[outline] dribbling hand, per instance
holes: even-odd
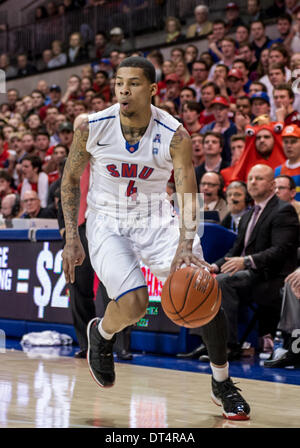
[[[62,266],[65,275],[66,283],[75,283],[75,267],[81,265],[85,258],[85,253],[79,237],[73,239],[66,242],[62,255],[63,262]]]
[[[213,267],[208,263],[203,260],[201,260],[196,256],[192,252],[192,242],[188,241],[183,241],[185,242],[180,243],[178,247],[174,258],[171,265],[170,273],[173,273],[182,267],[182,265],[190,266],[193,265],[197,266],[201,268],[205,268],[209,270],[209,272],[213,272]]]

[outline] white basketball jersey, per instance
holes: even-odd
[[[151,196],[151,203],[155,202],[159,194],[161,201],[162,195],[166,195],[166,186],[173,167],[169,149],[171,141],[180,123],[166,112],[151,105],[151,118],[147,130],[138,143],[131,145],[125,140],[121,129],[119,104],[118,103],[102,111],[89,115],[89,137],[87,143],[87,150],[91,155],[91,171],[89,192],[87,198],[88,207],[94,210],[111,217],[124,218],[138,206],[140,216],[149,216],[153,211],[149,211],[149,199]]]

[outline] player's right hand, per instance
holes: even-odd
[[[75,283],[75,267],[81,265],[85,258],[85,252],[82,245],[79,236],[75,238],[70,240],[67,240],[62,254],[63,263],[62,264],[63,270],[65,275],[66,283]]]

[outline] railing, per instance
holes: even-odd
[[[127,14],[122,8],[123,1],[115,1],[104,6],[91,6],[82,8],[66,13],[62,16],[47,18],[35,23],[13,28],[6,31],[0,31],[0,53],[8,53],[12,58],[19,53],[23,52],[29,55],[33,61],[40,57],[43,50],[51,48],[51,41],[56,40],[62,41],[66,51],[70,34],[76,31],[80,31],[85,44],[92,42],[96,32],[102,30],[108,34],[111,28],[117,26],[123,29],[127,38],[131,41],[132,47],[136,49],[136,36],[143,33],[159,31],[163,30],[166,17],[173,16],[180,18],[183,24],[192,19],[195,5],[206,3],[210,11],[210,18],[224,18],[224,10],[226,3],[222,0],[147,0],[147,8],[140,10],[134,8],[135,0],[127,0],[132,3]],[[246,0],[237,0],[242,12],[245,12]],[[264,5],[265,9],[272,1],[266,0]]]

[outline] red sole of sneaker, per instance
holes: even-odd
[[[227,419],[227,420],[242,421],[249,420],[250,418],[250,416],[246,414],[242,414],[230,415],[225,415],[227,414],[223,412],[223,417]],[[211,399],[213,402],[215,404],[220,407],[222,406],[222,405],[214,400],[212,396]]]
[[[89,371],[91,376],[95,382],[99,387],[107,389],[112,387],[116,384],[114,383],[107,385],[103,385],[95,379],[95,378],[90,368],[91,367],[89,367]],[[86,358],[88,365],[89,366],[88,359],[88,354]]]

